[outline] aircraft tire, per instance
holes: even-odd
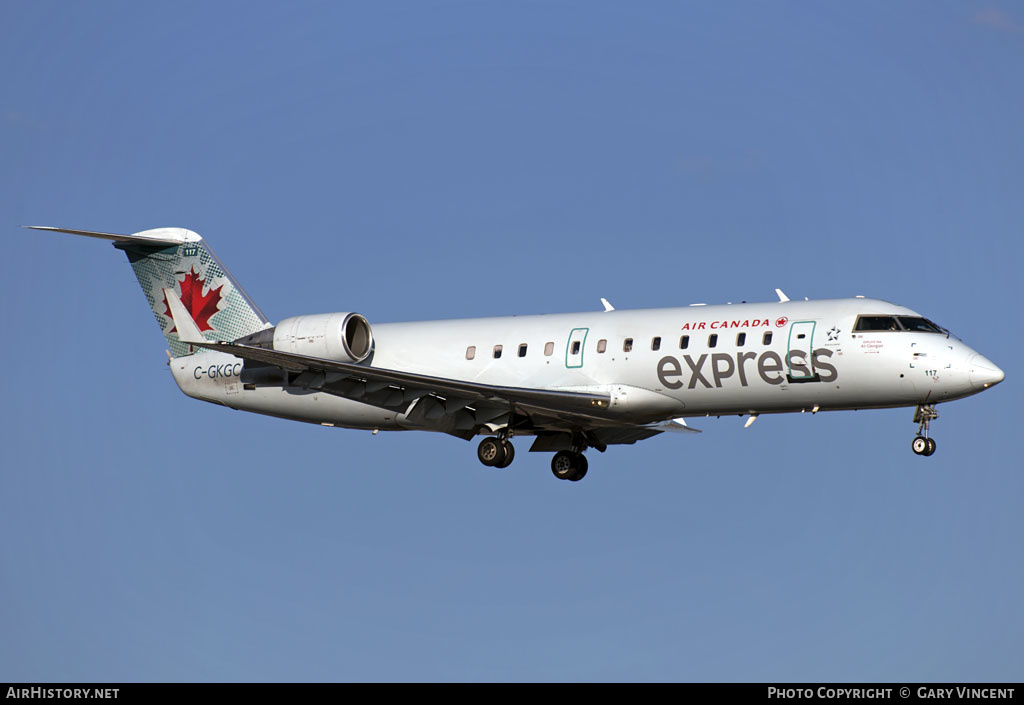
[[[922,455],[928,455],[928,450],[931,446],[928,439],[922,436],[916,436],[912,443],[912,449],[915,454]]]
[[[552,459],[551,464],[552,471],[556,478],[563,480],[571,479],[575,474],[577,466],[575,459],[576,454],[564,450],[556,453]]]
[[[478,447],[478,458],[483,465],[490,467],[501,467],[501,463],[505,460],[506,450],[502,441],[494,437],[487,437],[482,440]]]
[[[508,440],[503,441],[504,457],[502,461],[494,466],[500,469],[506,468],[512,464],[515,456],[515,449],[513,444]]]
[[[570,481],[577,482],[586,476],[588,469],[588,462],[586,457],[581,453],[576,455],[576,470],[572,476],[568,478]]]
[[[927,448],[923,454],[926,456],[931,456],[935,452],[936,448],[936,441],[931,438],[927,439]]]

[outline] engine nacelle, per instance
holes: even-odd
[[[371,328],[366,318],[357,313],[331,313],[297,316],[284,319],[273,329],[272,349],[344,362],[359,362],[367,358],[374,346]]]

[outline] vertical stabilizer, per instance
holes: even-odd
[[[182,243],[173,247],[155,246],[136,240],[115,243],[115,247],[124,250],[173,354],[178,356],[190,353],[189,345],[180,341],[164,291],[166,287],[173,291],[205,337],[212,340],[233,340],[269,327],[266,318],[200,236],[190,230],[167,228],[136,233],[137,237],[156,237],[181,236]]]
[[[182,228],[161,228],[127,235],[47,227],[29,226],[37,229],[61,232],[109,240],[126,254],[173,355],[180,356],[191,353],[190,346],[179,338],[164,289],[172,291],[207,340],[233,340],[269,327],[268,320],[198,234]]]

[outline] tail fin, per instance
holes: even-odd
[[[189,230],[178,228],[162,228],[126,235],[38,226],[26,226],[35,229],[53,231],[111,240],[116,248],[125,252],[173,355],[177,357],[191,353],[191,347],[179,338],[164,289],[170,289],[175,294],[206,338],[212,340],[234,340],[269,327],[270,323],[200,236]]]

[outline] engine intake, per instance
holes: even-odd
[[[368,357],[373,347],[372,330],[366,318],[357,313],[333,313],[297,316],[284,319],[273,329],[272,349],[345,362],[360,362]]]

